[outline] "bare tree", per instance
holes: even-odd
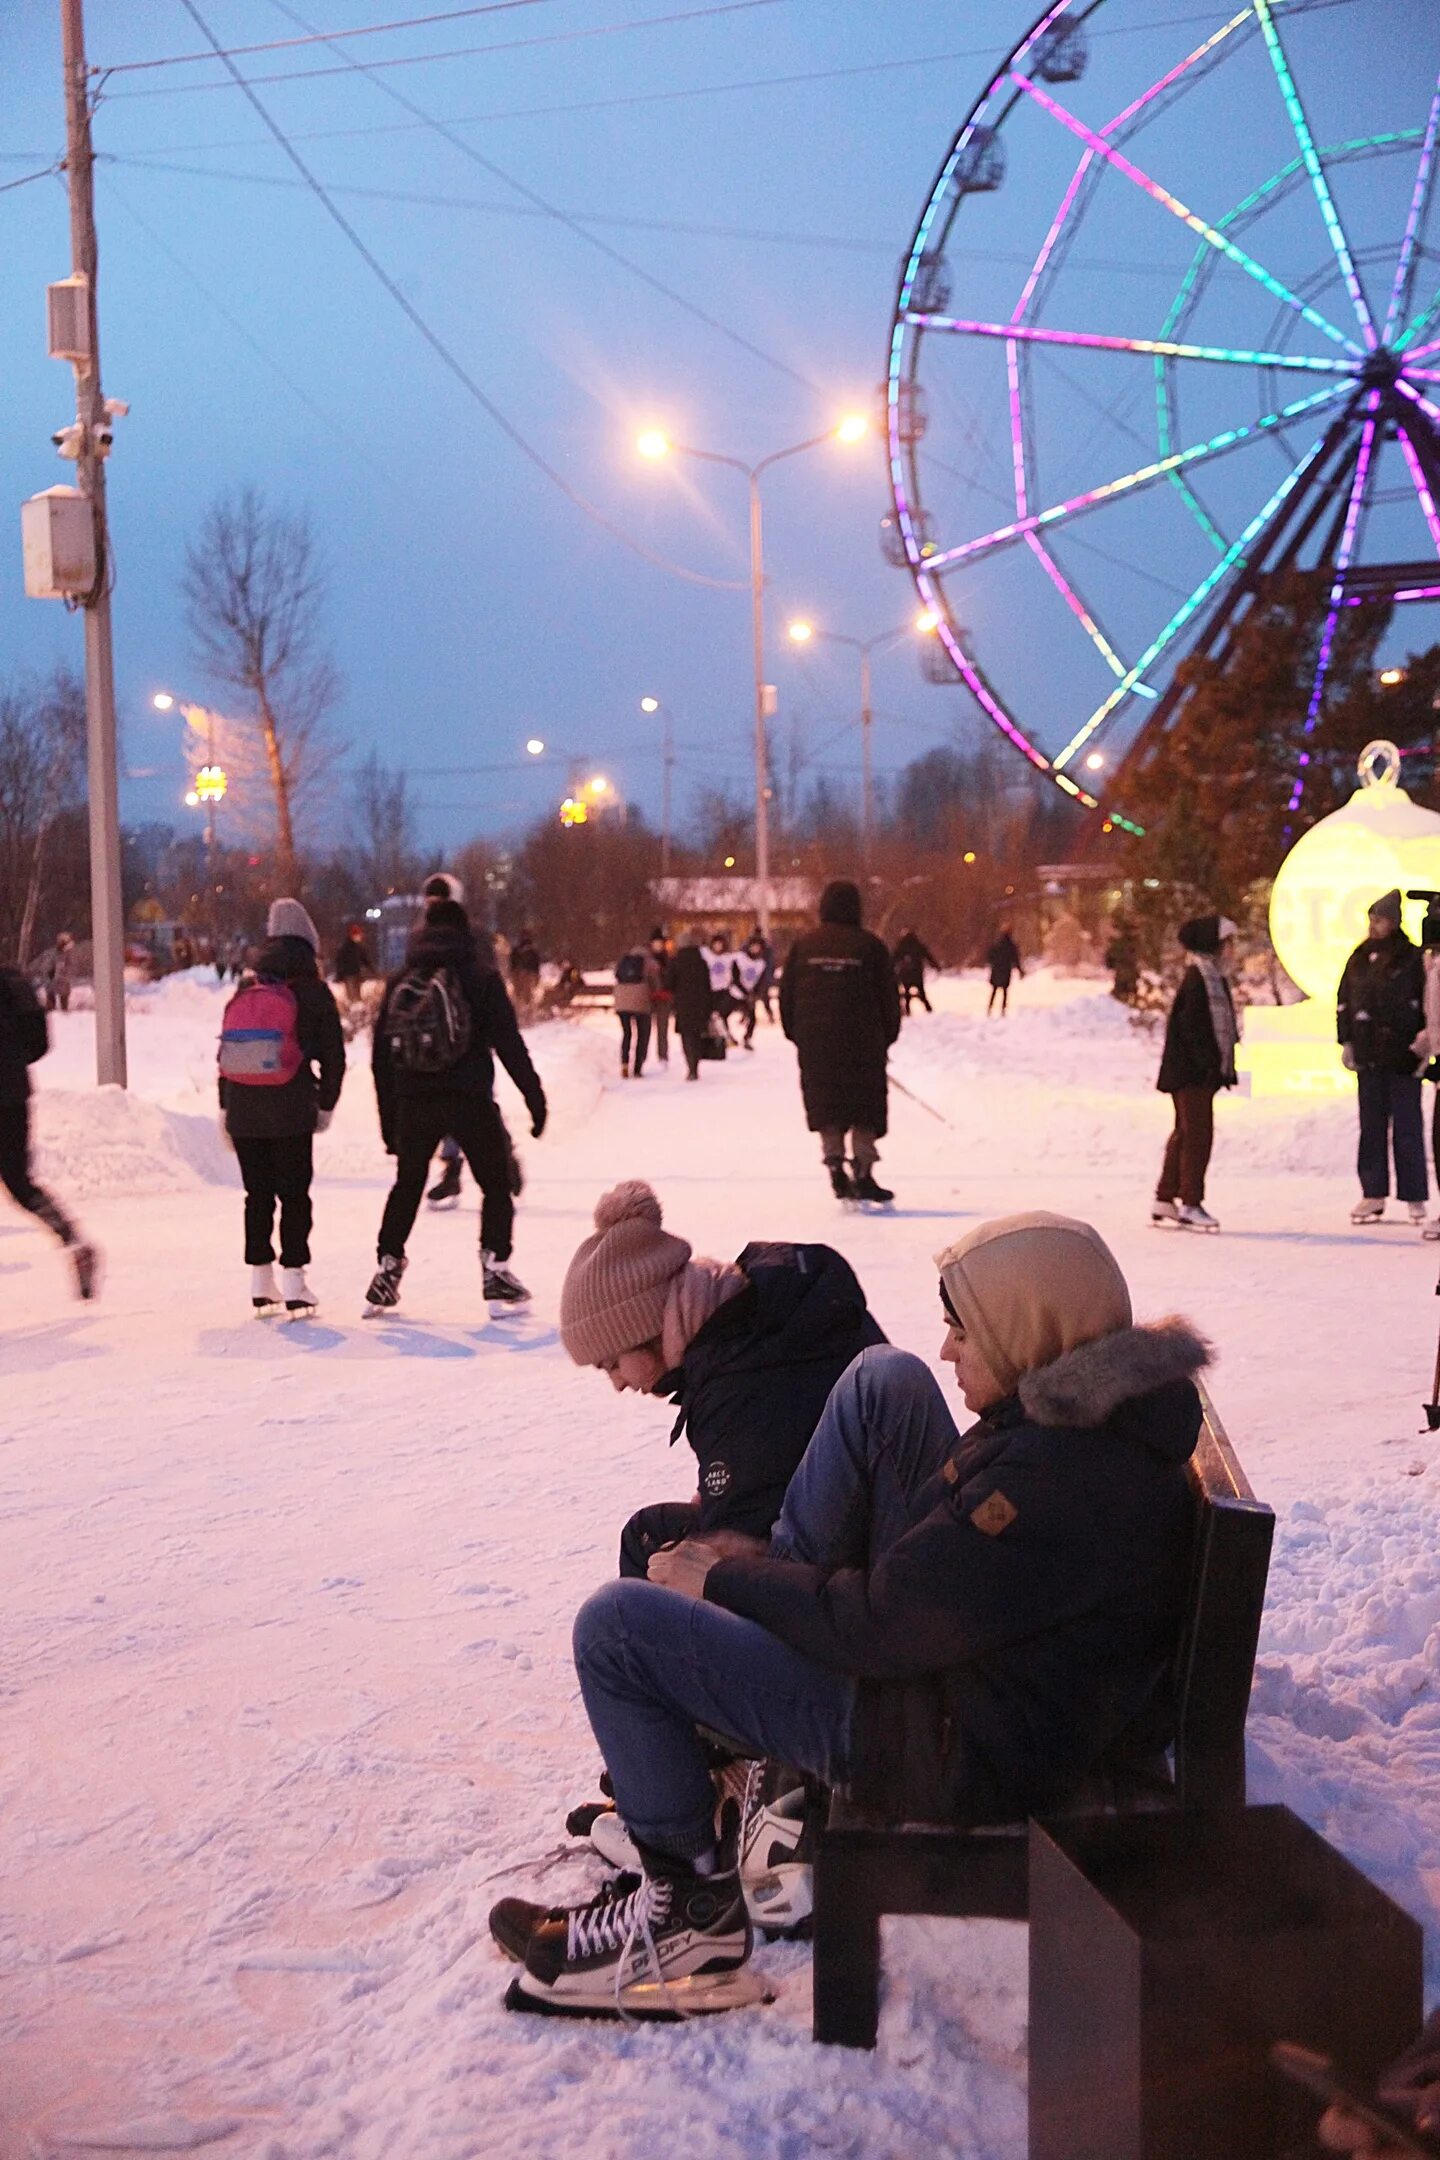
[[[307,518],[270,507],[257,489],[248,487],[219,496],[187,551],[183,588],[199,656],[214,677],[254,699],[253,723],[261,740],[274,804],[276,868],[281,884],[294,885],[296,865],[295,820],[300,801],[319,776],[328,751],[323,724],[338,692],[338,679],[321,642],[326,580]]]
[[[353,815],[357,855],[364,874],[376,897],[414,889],[422,874],[418,853],[417,807],[407,773],[383,766],[373,750],[358,768],[354,794]]]
[[[83,803],[86,718],[84,691],[74,676],[62,668],[40,689],[27,685],[0,689],[0,941],[23,968],[31,957],[44,891],[47,841],[58,819]]]

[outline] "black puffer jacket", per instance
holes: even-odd
[[[11,967],[0,967],[0,1108],[11,1109],[26,1103],[32,1091],[28,1067],[44,1056],[48,1049],[48,1023],[29,978]]]
[[[852,1734],[851,1787],[858,1801],[903,1820],[1000,1821],[1042,1810],[1063,1799],[1115,1741],[1143,1719],[1157,1742],[1188,1582],[1196,1503],[1185,1469],[1202,1421],[1193,1375],[1207,1362],[1206,1345],[1181,1322],[1108,1335],[1023,1378],[1018,1396],[996,1407],[968,1432],[932,1487],[930,1512],[867,1573],[765,1559],[722,1560],[706,1576],[704,1597],[757,1622],[800,1652],[861,1681]],[[866,1359],[905,1356],[882,1349]]]
[[[862,1349],[885,1342],[850,1265],[835,1250],[820,1244],[752,1243],[738,1257],[749,1284],[714,1313],[690,1343],[679,1368],[661,1380],[656,1392],[677,1401],[680,1410],[670,1440],[687,1437],[698,1459],[699,1532],[723,1526],[767,1537],[833,1385]]]
[[[389,978],[373,1035],[372,1063],[382,1136],[393,1153],[396,1104],[403,1099],[454,1095],[493,1096],[494,1059],[497,1055],[528,1106],[533,1120],[544,1116],[545,1094],[520,1031],[508,992],[496,968],[482,961],[474,934],[464,924],[426,921],[410,937],[404,967]],[[391,998],[399,981],[412,970],[431,971],[449,968],[470,1008],[471,1030],[466,1050],[455,1065],[439,1073],[414,1073],[393,1063],[386,1025]]]
[[[900,997],[889,952],[880,937],[859,927],[858,894],[852,909],[832,886],[823,898],[821,926],[798,937],[785,963],[780,989],[780,1014],[785,1035],[796,1045],[808,1128],[816,1132],[861,1126],[882,1137],[887,1131],[887,1052],[900,1033]],[[839,887],[841,896],[855,889]]]
[[[296,997],[297,1032],[302,1062],[296,1075],[282,1086],[264,1086],[219,1079],[219,1097],[229,1133],[236,1138],[296,1137],[316,1131],[317,1113],[332,1111],[339,1098],[346,1071],[345,1042],[333,994],[320,976],[316,953],[305,938],[286,936],[268,940],[257,955],[254,975],[286,983]]]
[[[1349,957],[1340,982],[1337,999],[1337,1034],[1340,1044],[1352,1046],[1357,1069],[1382,1071],[1407,1077],[1421,1068],[1411,1046],[1424,1025],[1424,976],[1422,956],[1401,928],[1387,938],[1362,940]]]
[[[1213,1090],[1237,1085],[1232,1052],[1229,1067],[1223,1066],[1205,978],[1193,964],[1186,969],[1168,1017],[1157,1090],[1173,1095],[1183,1089],[1206,1088]]]
[[[666,986],[673,997],[675,1025],[681,1036],[701,1037],[707,1031],[711,1010],[711,993],[708,967],[699,949],[692,945],[681,945],[666,969]]]

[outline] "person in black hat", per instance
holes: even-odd
[[[1358,1171],[1363,1195],[1351,1213],[1352,1223],[1368,1224],[1384,1217],[1393,1150],[1396,1193],[1416,1226],[1424,1223],[1428,1188],[1421,1101],[1422,1058],[1415,1047],[1424,1030],[1424,971],[1420,954],[1401,926],[1401,895],[1393,888],[1369,908],[1368,934],[1347,959],[1337,995],[1337,1033],[1345,1066],[1357,1076],[1359,1117]]]
[[[821,894],[819,928],[802,934],[792,946],[780,984],[780,1012],[784,1034],[797,1046],[802,1093],[809,1129],[819,1134],[835,1197],[884,1204],[894,1195],[876,1182],[877,1142],[887,1133],[887,1056],[901,1029],[900,997],[888,949],[878,936],[861,928],[861,895],[853,881],[833,881]]]
[[[1205,1232],[1219,1231],[1219,1223],[1204,1206],[1205,1181],[1213,1145],[1213,1103],[1218,1090],[1236,1085],[1235,1054],[1239,1030],[1225,966],[1237,925],[1220,915],[1206,915],[1184,923],[1177,938],[1190,959],[1170,1011],[1157,1088],[1173,1097],[1174,1120],[1151,1210],[1152,1223]]]

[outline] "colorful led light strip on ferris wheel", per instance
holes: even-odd
[[[1015,521],[950,550],[940,551],[928,558],[927,569],[940,573],[983,553],[1109,501],[1121,494],[1149,484],[1182,466],[1216,456],[1263,435],[1350,390],[1348,383],[1334,383],[1254,422],[1227,430],[1206,442],[1177,453],[1044,510]]]
[[[1352,301],[1367,347],[1373,351],[1379,342],[1374,324],[1291,71],[1271,14],[1270,0],[1254,0],[1254,5],[1286,108],[1334,251]]]
[[[1077,136],[1138,187],[1287,306],[1295,310],[1325,336],[1358,354],[1362,348],[1247,254],[1126,157],[1100,135],[1026,77],[1012,70],[1009,79],[1062,125]]]
[[[1437,293],[1427,305],[1415,316],[1393,348],[1396,355],[1410,352],[1414,341],[1424,333],[1440,306],[1440,293]],[[1428,345],[1418,350],[1426,352],[1433,350],[1434,346]]]
[[[1364,365],[1362,359],[1343,360],[1268,351],[1259,351],[1057,329],[1046,326],[982,320],[910,311],[905,318],[911,327],[934,332],[1147,355],[1153,355],[1290,371],[1353,375]]]
[[[1115,690],[1089,718],[1053,762],[1057,771],[1076,754],[1110,715],[1238,561],[1321,455],[1327,437],[1319,437],[1191,594],[1182,603]]]
[[[1402,375],[1395,381],[1395,389],[1412,400],[1435,424],[1440,425],[1440,407],[1414,388],[1413,384]]]
[[[1440,519],[1417,452],[1407,432],[1402,427],[1397,430],[1400,445],[1434,546],[1440,555]]]
[[[1357,541],[1377,431],[1378,391],[1371,391],[1366,402],[1366,412],[1344,526],[1335,561],[1335,573],[1328,599],[1328,610],[1322,630],[1312,691],[1302,731],[1307,739],[1316,726],[1323,701],[1341,611],[1345,578]],[[1286,812],[1292,815],[1301,805],[1311,758],[1308,750],[1299,752],[1297,773]]]
[[[1440,583],[1429,586],[1406,588],[1388,595],[1388,600],[1396,604],[1440,599]],[[1364,594],[1352,595],[1346,594],[1341,604],[1346,607],[1356,607],[1374,604],[1372,596]]]
[[[1381,342],[1388,346],[1408,302],[1418,232],[1428,198],[1433,172],[1437,130],[1440,126],[1440,81],[1438,81],[1428,116],[1417,173],[1400,249]]]

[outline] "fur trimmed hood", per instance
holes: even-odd
[[[1094,1428],[1109,1419],[1123,1404],[1179,1380],[1192,1381],[1213,1362],[1213,1347],[1188,1321],[1175,1316],[1147,1325],[1132,1325],[1101,1336],[1022,1376],[1016,1391],[1023,1411],[1037,1424],[1048,1427]]]

